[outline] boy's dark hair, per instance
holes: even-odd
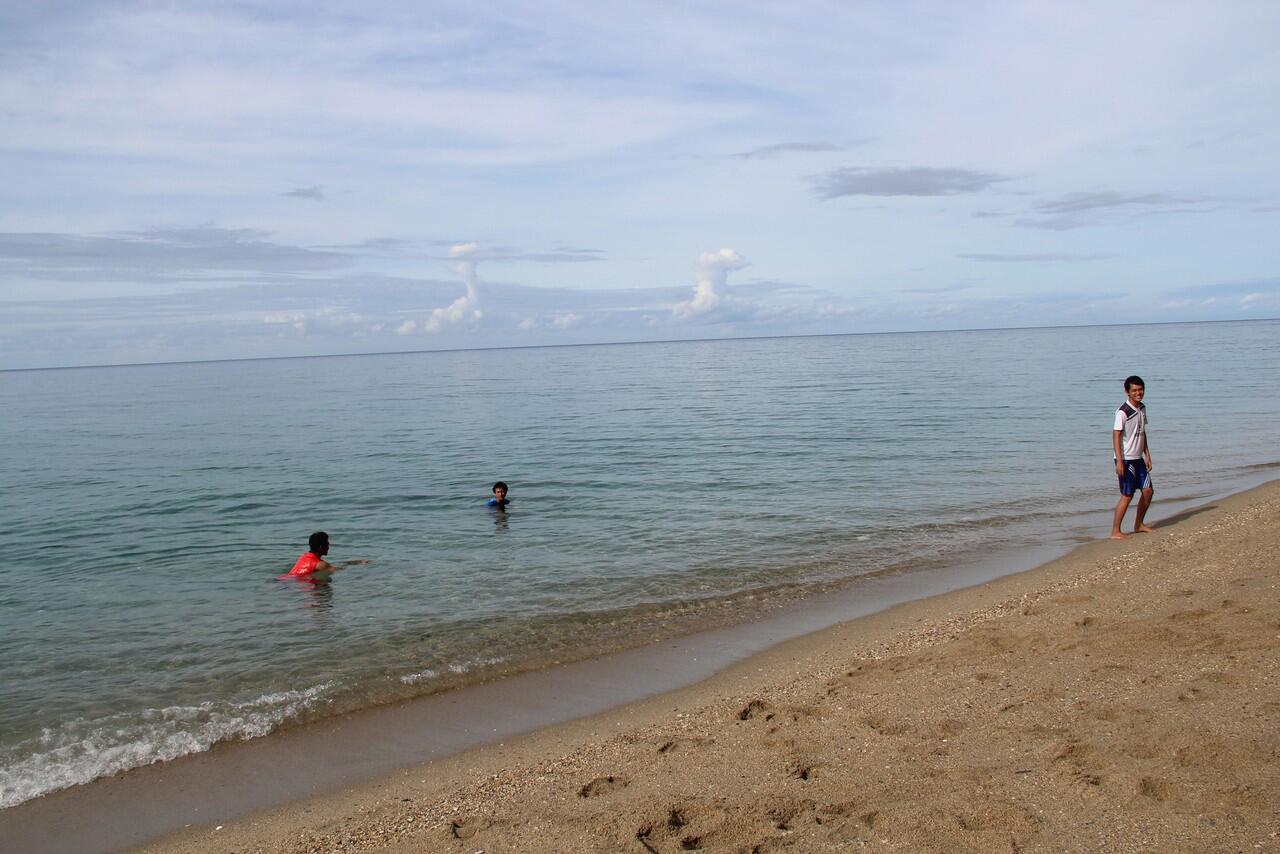
[[[505,491],[510,491],[506,483],[501,481],[498,481],[493,484],[491,491],[496,492],[500,488]]]
[[[309,550],[313,553],[319,554],[320,550],[324,547],[328,546],[329,542],[329,538],[326,532],[318,531],[309,536]]]
[[[1141,377],[1136,375],[1131,375],[1124,380],[1124,390],[1127,392],[1134,386],[1141,386],[1145,389],[1145,384]]]

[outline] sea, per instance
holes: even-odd
[[[0,372],[0,808],[133,768],[314,720],[733,622],[876,573],[908,573],[1036,544],[1062,547],[1107,536],[1117,490],[1109,442],[1125,375],[1138,373],[1146,382],[1158,522],[1172,504],[1204,501],[1275,478],[1280,462],[1280,320],[722,340],[147,365]],[[333,562],[361,560],[321,586],[282,578],[318,529],[330,533]],[[494,480],[508,482],[512,504],[504,513],[485,507]]]

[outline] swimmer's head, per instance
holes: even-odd
[[[506,482],[499,481],[493,484],[492,492],[499,501],[505,499],[508,489]]]
[[[329,546],[329,538],[326,532],[319,531],[312,534],[309,538],[309,550],[313,553],[319,556],[323,556],[328,552]]]

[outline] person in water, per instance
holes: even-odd
[[[319,531],[312,534],[309,539],[309,551],[299,557],[288,575],[302,580],[319,581],[326,580],[341,567],[331,564],[323,559],[329,550],[329,538],[326,532]]]
[[[505,509],[511,502],[507,499],[508,487],[505,482],[497,481],[492,488],[493,498],[489,499],[486,506],[490,508],[501,509]]]

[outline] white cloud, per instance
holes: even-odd
[[[559,329],[570,329],[580,325],[583,321],[582,315],[570,312],[554,316],[551,321],[553,327]]]
[[[715,252],[704,252],[699,259],[696,272],[693,299],[675,304],[673,313],[678,317],[687,319],[705,315],[717,309],[725,298],[718,290],[725,286],[728,273],[748,267],[748,262],[733,249],[728,247]]]
[[[456,299],[446,307],[434,309],[420,324],[422,331],[429,333],[437,333],[450,326],[472,324],[480,320],[483,315],[478,306],[479,300],[477,266],[478,262],[475,256],[481,253],[479,245],[473,242],[455,244],[450,248],[449,257],[456,259],[455,269],[464,281],[466,290],[464,295]]]
[[[540,330],[569,330],[581,326],[588,320],[584,313],[570,311],[538,315],[524,318],[516,324],[516,328],[522,331],[530,332]],[[603,319],[612,313],[600,312],[596,315]]]

